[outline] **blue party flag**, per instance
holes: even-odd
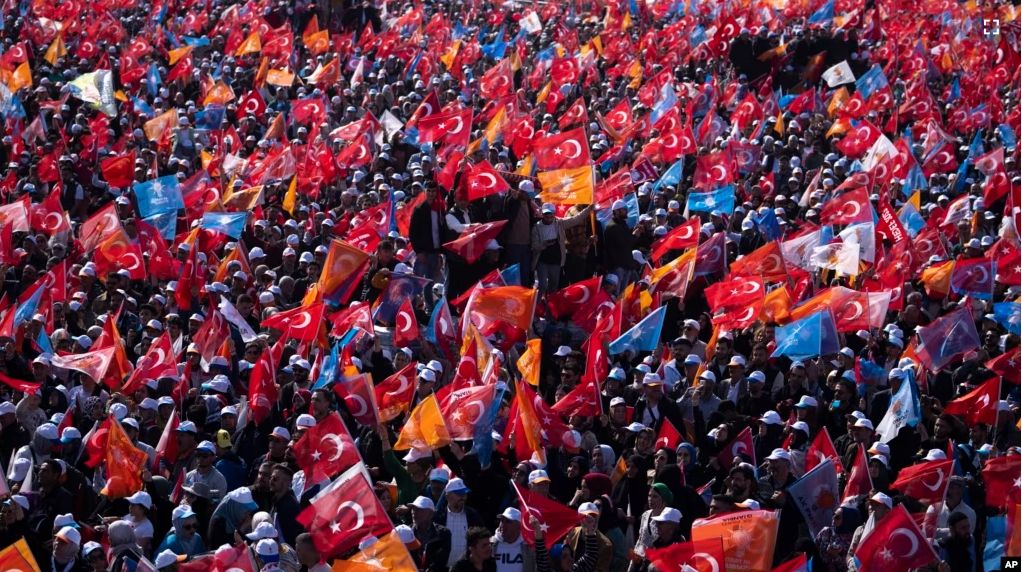
[[[172,241],[176,235],[177,223],[177,213],[173,211],[163,213],[159,213],[150,217],[142,219],[143,221],[156,228],[162,238],[168,241]]]
[[[19,305],[16,309],[14,320],[15,327],[25,322],[30,321],[32,317],[36,314],[45,288],[40,286],[32,294],[25,302]]]
[[[937,371],[956,357],[979,347],[981,342],[970,308],[966,307],[958,309],[935,320],[929,326],[918,328],[917,334],[921,343],[917,349],[917,353],[923,364],[931,371]]]
[[[645,317],[641,321],[610,344],[609,349],[610,354],[618,354],[628,351],[636,352],[645,351],[653,351],[659,342],[667,306],[661,306]]]
[[[55,354],[55,353],[49,338],[46,333],[44,329],[40,329],[39,335],[37,337],[36,343],[41,351],[44,353]]]
[[[987,517],[986,524],[986,542],[982,556],[984,564],[983,569],[989,571],[1007,569],[1002,567],[1002,558],[1006,556],[1010,538],[1009,540],[1007,533],[1008,524],[1006,515],[991,517]]]
[[[159,92],[159,88],[162,82],[157,64],[153,61],[150,65],[147,71],[147,86],[150,96],[155,97]]]
[[[235,213],[222,213],[208,212],[203,214],[200,225],[202,229],[210,230],[224,234],[232,238],[237,239],[241,237],[244,230],[247,218],[249,213],[247,211]]]
[[[1016,302],[1001,302],[994,304],[993,313],[994,319],[1011,333],[1022,335],[1022,305]]]
[[[888,80],[879,64],[875,64],[869,70],[857,79],[855,83],[856,91],[860,93],[863,100],[868,100],[871,95],[875,92],[889,86]]]
[[[787,492],[804,517],[812,538],[815,539],[823,528],[830,525],[835,511],[838,507],[841,499],[837,476],[832,459],[826,459],[787,488]]]
[[[1017,139],[1011,126],[1007,124],[1001,124],[996,129],[998,135],[1005,147],[1013,148],[1017,146]]]
[[[673,82],[666,82],[659,92],[652,111],[651,124],[655,124],[674,107],[677,106],[679,100],[673,87]]]
[[[811,16],[807,22],[807,24],[814,25],[812,24],[828,25],[834,20],[835,11],[834,0],[828,0],[820,9]]]
[[[501,278],[502,278],[506,286],[521,286],[521,276],[519,264],[516,263],[500,271]]]
[[[661,188],[667,186],[673,186],[678,185],[681,180],[683,171],[683,159],[680,159],[670,166],[656,182],[653,186],[652,193],[656,193]]]
[[[335,343],[331,349],[331,352],[322,363],[319,376],[313,386],[313,390],[322,387],[329,387],[337,378],[339,371],[339,363],[340,365],[339,353],[340,343]]]
[[[784,326],[780,326],[775,329],[776,348],[770,357],[777,357],[784,355],[794,360],[805,359],[839,351],[838,336],[835,323],[829,309],[825,309]]]
[[[495,420],[502,404],[504,393],[507,391],[506,386],[496,393],[490,407],[490,410],[478,420],[473,429],[473,443],[471,453],[477,453],[480,466],[486,467],[490,464],[492,456],[494,438],[493,440],[492,434]]]
[[[691,212],[703,212],[731,216],[734,210],[735,194],[733,185],[728,185],[712,191],[701,193],[690,193],[688,197],[688,210]]]
[[[177,175],[168,175],[156,179],[134,184],[133,189],[135,193],[142,218],[147,218],[155,214],[178,211],[185,208]]]

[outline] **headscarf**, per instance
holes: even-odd
[[[842,512],[842,524],[835,529],[836,534],[843,536],[848,534],[849,538],[862,523],[862,516],[858,509],[850,506],[843,505],[839,508]]]
[[[608,445],[602,444],[598,446],[602,454],[603,460],[603,464],[598,467],[593,465],[592,470],[602,473],[608,476],[612,474],[616,464],[616,456],[613,449]]]
[[[630,506],[632,516],[636,517],[636,524],[639,517],[645,509],[647,498],[648,488],[647,465],[646,458],[640,455],[633,455],[628,458],[627,462],[637,468],[635,477],[629,477],[627,472],[614,488],[613,497],[615,507],[627,511]]]
[[[612,484],[610,478],[606,475],[598,473],[590,473],[582,478],[588,489],[590,494],[593,499],[603,496],[609,496],[612,492]]]
[[[654,478],[654,483],[667,487],[673,497],[674,503],[668,502],[667,504],[675,508],[680,508],[675,505],[680,499],[680,494],[682,486],[682,468],[676,464],[669,464],[658,470]]]
[[[133,551],[137,554],[141,554],[142,550],[136,543],[134,530],[129,522],[123,520],[119,520],[114,522],[109,526],[108,535],[111,553],[115,557],[126,551]]]
[[[196,524],[198,527],[198,517],[189,508],[187,512],[175,509],[172,521],[173,528],[176,540],[179,545],[184,551],[186,555],[190,557],[204,551],[204,545],[197,531],[191,539],[187,539],[183,526],[188,517],[196,520]],[[190,513],[187,518],[180,518],[181,513]]]
[[[679,449],[685,449],[689,454],[690,462],[682,466],[686,475],[686,476],[696,467],[697,459],[697,455],[695,447],[691,443],[684,442],[679,445]]]
[[[83,414],[86,418],[90,418],[94,409],[98,405],[102,406],[103,402],[102,398],[98,396],[89,396],[85,401],[83,408]]]
[[[599,505],[601,510],[597,528],[600,532],[605,534],[618,524],[618,517],[612,500],[608,494],[605,494],[596,499],[600,501]]]
[[[652,487],[658,494],[664,502],[665,506],[670,507],[673,502],[674,498],[673,494],[669,488],[665,483],[655,483]]]
[[[554,570],[560,571],[561,569],[560,563],[563,552],[565,548],[565,544],[561,543],[557,543],[550,547],[549,551],[549,555],[551,567]]]
[[[655,451],[658,452],[662,450],[667,454],[667,461],[668,465],[677,465],[677,452],[669,447],[665,447],[660,447]]]
[[[240,525],[246,513],[251,510],[241,503],[229,497],[224,497],[213,512],[213,517],[220,517],[224,518],[225,524],[225,529],[228,534],[232,534]]]

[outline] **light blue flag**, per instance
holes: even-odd
[[[177,213],[172,211],[171,212],[161,213],[143,219],[143,221],[156,228],[162,238],[171,242],[176,235],[177,219]]]
[[[489,465],[492,458],[493,444],[494,440],[492,434],[495,420],[501,407],[504,394],[506,391],[506,387],[495,393],[489,413],[478,421],[473,430],[473,443],[471,451],[477,454],[480,465],[484,467]]]
[[[244,230],[246,221],[249,213],[245,211],[237,213],[220,213],[210,212],[204,213],[200,224],[201,228],[221,233],[233,238],[237,239],[241,237]]]
[[[683,160],[680,159],[669,168],[655,183],[652,190],[654,194],[661,188],[667,186],[673,186],[678,185],[682,178],[683,168]]]
[[[705,31],[705,30],[702,26],[696,25],[692,32],[690,32],[689,37],[689,42],[692,47],[697,47],[708,40]]]
[[[902,428],[915,426],[921,419],[919,400],[915,381],[910,369],[905,369],[906,374],[898,390],[892,395],[890,404],[884,416],[874,430],[880,437],[880,442],[887,443],[894,439]]]
[[[195,113],[195,122],[197,127],[214,130],[220,128],[225,114],[225,107],[221,105],[210,105]]]
[[[186,37],[181,37],[185,45],[195,47],[202,47],[210,45],[210,41],[208,37],[204,36],[198,38],[185,36]]]
[[[776,240],[780,239],[782,235],[776,215],[773,210],[768,208],[763,210],[762,214],[755,212],[749,214],[750,218],[756,225],[758,230],[764,234],[770,240]]]
[[[863,100],[867,100],[874,92],[889,86],[888,80],[879,64],[874,64],[874,66],[856,80],[855,84],[856,90],[861,93]]]
[[[912,203],[906,203],[898,213],[899,220],[906,232],[913,238],[926,227],[926,223],[919,212]]]
[[[157,64],[154,61],[149,67],[147,71],[147,86],[150,96],[155,97],[159,92],[159,88],[162,84],[161,78]]]
[[[838,336],[834,322],[829,310],[824,310],[810,315],[784,326],[780,326],[775,329],[776,348],[770,357],[777,357],[784,355],[793,360],[799,360],[837,352],[840,348],[837,343]]]
[[[1007,124],[1001,124],[996,129],[998,135],[1005,147],[1017,147],[1017,139],[1011,126]]]
[[[1007,568],[1002,568],[1001,563],[1001,558],[1005,556],[1008,542],[1007,533],[1007,516],[1002,515],[994,517],[988,517],[986,521],[986,542],[982,556],[984,564],[983,570],[988,571],[998,571]]]
[[[973,161],[985,153],[985,147],[981,136],[982,130],[977,130],[977,131],[970,145],[969,149],[968,160]]]
[[[627,221],[629,228],[633,228],[638,224],[639,214],[639,208],[636,193],[630,193],[621,198],[625,202],[628,213]],[[596,219],[606,226],[611,220],[613,212],[610,208],[603,208],[596,212]]]
[[[327,387],[336,380],[339,372],[339,353],[340,343],[337,343],[332,346],[331,352],[323,362],[318,379],[314,383],[313,390],[322,387]]]
[[[41,329],[37,338],[36,342],[42,352],[51,354],[55,354],[51,343],[49,338],[46,334],[45,329]]]
[[[967,158],[961,164],[958,169],[955,182],[953,189],[956,194],[960,194],[964,191],[966,178],[966,173],[972,164],[971,160]]]
[[[647,351],[653,351],[659,342],[667,306],[661,306],[641,320],[641,321],[610,344],[609,348],[610,354],[618,354],[628,351],[636,352]]]
[[[14,323],[16,327],[24,322],[31,320],[32,316],[36,314],[45,288],[40,286],[24,303],[18,306],[14,318]]]
[[[175,175],[169,175],[141,183],[137,183],[133,185],[142,218],[147,218],[155,214],[177,211],[185,208],[178,179]]]
[[[948,93],[947,97],[945,99],[945,103],[953,103],[961,98],[961,94],[959,80],[957,76],[953,81]]]
[[[521,286],[521,276],[519,264],[516,263],[499,272],[506,286]]]
[[[1007,329],[1012,333],[1022,335],[1022,305],[1016,302],[1002,302],[994,304],[993,313],[994,319],[1001,325]]]
[[[131,99],[135,110],[143,113],[147,116],[151,118],[155,117],[155,113],[151,108],[145,101],[140,99],[136,97],[132,97]]]
[[[828,0],[820,9],[811,16],[807,22],[809,24],[824,24],[828,25],[833,21],[835,13],[834,0]]]
[[[731,184],[712,191],[703,193],[690,193],[688,197],[688,210],[691,212],[701,212],[719,214],[723,214],[728,216],[732,215],[734,210],[735,194],[734,188]]]
[[[678,98],[671,82],[664,84],[657,96],[657,100],[654,105],[651,118],[651,124],[656,124],[659,120],[678,104]]]
[[[824,527],[830,526],[835,511],[838,507],[841,498],[836,471],[832,459],[826,459],[787,488],[787,492],[804,517],[812,537],[815,540]]]

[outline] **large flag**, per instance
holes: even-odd
[[[318,288],[324,300],[336,304],[345,304],[354,290],[360,283],[366,267],[369,261],[369,254],[341,240],[336,239],[331,242],[318,284]]]
[[[771,357],[785,355],[794,360],[809,358],[838,352],[840,348],[836,326],[832,313],[828,310],[822,310],[785,326],[778,326],[775,331],[776,347]]]
[[[897,480],[889,486],[912,498],[933,504],[943,502],[950,477],[954,475],[954,459],[931,461],[906,467],[899,472]]]
[[[936,372],[957,357],[980,346],[980,340],[970,308],[961,308],[943,316],[934,321],[928,326],[919,328],[917,332],[921,343],[917,352],[923,364],[932,372]]]
[[[25,539],[23,537],[0,551],[0,569],[9,571],[36,572],[40,572],[40,569]]]
[[[957,293],[985,300],[990,300],[993,294],[995,279],[997,272],[997,261],[992,259],[984,258],[957,260],[954,265],[951,275],[951,288]]]
[[[938,557],[933,548],[903,504],[899,504],[875,525],[874,529],[858,546],[854,554],[860,572],[903,572],[926,565]]]
[[[330,572],[373,572],[377,571],[398,572],[417,572],[418,568],[407,548],[396,531],[392,531],[365,546],[352,556],[345,560],[335,560]]]
[[[404,425],[397,441],[392,447],[396,450],[414,449],[421,450],[438,449],[451,443],[451,439],[435,395],[431,394],[417,405],[413,410]]]
[[[703,540],[688,542],[677,542],[663,549],[647,548],[644,557],[658,570],[663,571],[690,570],[698,572],[715,571],[722,572],[726,570],[724,547],[721,538],[710,538]]]
[[[111,346],[106,348],[81,354],[72,354],[64,356],[57,355],[51,358],[51,363],[53,367],[78,371],[87,375],[98,382],[103,379],[116,351],[115,347]]]
[[[734,462],[735,458],[743,454],[751,459],[754,467],[756,464],[754,445],[750,428],[746,427],[727,445],[718,453],[717,458],[719,464],[726,470],[730,469]]]
[[[804,475],[787,489],[790,500],[794,502],[804,517],[814,540],[825,526],[830,526],[835,510],[839,507],[840,495],[837,476],[832,459],[826,459]]]
[[[723,542],[727,572],[767,572],[771,570],[779,522],[779,511],[751,510],[714,516],[708,518],[695,520],[692,526],[692,542],[719,539]]]
[[[537,177],[543,189],[539,196],[543,202],[561,205],[593,204],[594,194],[593,169],[587,165],[582,167],[552,171],[538,172]]]
[[[893,393],[890,404],[887,411],[874,430],[880,437],[880,442],[887,443],[894,439],[904,427],[914,427],[921,419],[920,406],[916,381],[908,374],[901,382],[899,389]]]
[[[107,472],[107,481],[101,493],[110,499],[117,499],[129,496],[143,489],[141,473],[148,458],[146,453],[136,448],[126,434],[118,421],[111,416],[109,430],[107,434],[106,464]]]
[[[346,468],[361,463],[361,458],[347,429],[337,413],[333,412],[324,419],[306,431],[293,448],[297,464],[305,471],[306,488],[331,478]]]
[[[531,327],[534,313],[536,290],[519,286],[504,286],[492,288],[477,288],[473,292],[466,307],[466,313],[477,326],[484,329],[490,324],[499,320],[527,332]]]
[[[544,542],[551,546],[573,528],[579,524],[581,517],[576,511],[553,500],[522,489],[517,483],[512,481],[519,500],[519,504],[521,511],[521,533],[526,543],[531,546],[535,546],[535,536],[530,517],[535,516],[539,522],[544,534]]]
[[[381,422],[388,422],[399,415],[408,411],[416,388],[415,378],[416,374],[415,363],[410,363],[406,367],[380,382],[375,388],[375,395]]]
[[[314,304],[298,307],[271,315],[262,321],[260,325],[281,331],[287,338],[307,342],[316,340],[324,324],[325,303],[320,302]]]
[[[1020,511],[1020,506],[1017,502],[1010,505],[1007,514],[994,517],[988,517],[986,521],[986,543],[983,553],[983,559],[984,565],[982,569],[986,571],[996,571],[1008,568],[1002,566],[1002,558],[1007,557],[1019,558],[1020,554],[1020,534],[1022,530],[1019,519]]]
[[[552,315],[557,318],[573,313],[586,304],[595,293],[599,291],[602,283],[602,276],[596,277],[578,282],[549,295],[547,299],[547,305]]]
[[[1013,501],[1019,499],[1020,489],[1020,474],[1022,474],[1022,457],[1013,455],[991,458],[981,472],[986,486],[986,505],[1002,508],[1006,507]]]
[[[618,354],[629,350],[633,352],[653,351],[659,342],[666,312],[666,306],[661,306],[651,312],[632,328],[610,343],[609,354]]]
[[[144,219],[157,214],[168,212],[174,212],[185,208],[181,189],[176,175],[168,175],[156,179],[134,184],[133,188],[138,204],[139,211]]]
[[[358,546],[359,542],[367,536],[376,536],[394,530],[391,520],[366,479],[363,465],[359,463],[347,470],[314,497],[310,505],[303,510],[296,519],[312,536],[317,550],[323,559],[330,559]]]
[[[452,439],[466,440],[475,438],[482,426],[492,426],[489,417],[495,395],[496,384],[490,384],[482,386],[471,387],[455,390],[446,398],[441,410],[444,418],[450,427],[449,431]]]
[[[988,380],[972,391],[948,403],[943,412],[962,416],[969,425],[981,422],[990,425],[996,424],[998,413],[998,408],[1001,391],[1001,380],[998,376]]]

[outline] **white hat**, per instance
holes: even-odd
[[[178,432],[187,433],[191,433],[195,434],[197,431],[195,424],[191,421],[182,421],[179,425],[176,430]]]
[[[592,514],[599,515],[600,513],[599,507],[595,503],[589,502],[584,502],[578,508],[577,512],[582,515],[587,515]]]
[[[445,488],[445,493],[461,494],[465,494],[470,492],[464,482],[461,478],[452,478],[447,484]]]
[[[853,426],[856,427],[861,427],[866,428],[872,431],[875,429],[872,423],[869,419],[857,419]]]
[[[429,450],[421,450],[413,448],[402,459],[407,463],[414,462],[422,459],[431,458],[433,453]]]
[[[521,522],[521,514],[520,510],[511,507],[507,507],[500,516],[500,518],[509,520],[517,522]]]
[[[411,506],[418,509],[427,510],[435,510],[435,505],[433,501],[428,497],[424,496],[418,496],[411,504]]]
[[[610,402],[610,406],[611,408],[615,407],[619,405],[626,405],[626,402],[624,398],[620,397],[613,397]]]
[[[256,544],[256,551],[259,556],[279,556],[279,548],[277,542],[272,539],[266,538],[258,541]]]
[[[810,396],[803,395],[795,406],[797,408],[802,408],[817,407],[818,403],[816,399]]]
[[[873,461],[875,460],[879,462],[885,466],[889,468],[889,464],[886,457],[882,455],[873,455],[869,457],[869,461]]]
[[[674,508],[665,508],[660,515],[652,518],[653,521],[660,522],[666,522],[679,523],[682,516],[680,511]]]
[[[146,397],[148,398],[143,399],[139,406],[140,409],[145,409],[154,411],[158,410],[158,402],[154,399]]]
[[[647,428],[643,423],[633,422],[626,426],[625,425],[625,430],[633,433],[637,433]]]
[[[882,492],[878,492],[872,497],[869,500],[883,504],[889,508],[893,508],[893,501],[889,496]]]
[[[873,443],[866,452],[878,454],[886,456],[890,456],[890,450],[889,446],[885,443],[877,441]]]
[[[547,471],[540,469],[538,469],[533,471],[529,474],[528,481],[529,484],[540,482],[548,482],[550,481]]]
[[[810,434],[810,429],[807,423],[803,421],[798,421],[794,423],[790,426],[794,429],[800,430],[807,434]]]
[[[853,351],[850,348],[846,347],[841,349],[839,353],[847,357],[852,358],[854,359],[855,355]]]
[[[621,199],[613,201],[612,205],[611,210],[627,209],[627,203]]]
[[[316,422],[315,418],[311,415],[307,414],[302,414],[297,417],[296,423],[296,429],[301,428],[311,428],[316,426]]]
[[[616,367],[611,369],[610,373],[608,374],[608,378],[611,378],[622,381],[626,380],[626,374],[624,370],[620,367]]]
[[[36,434],[53,442],[59,441],[59,437],[57,427],[56,425],[49,423],[45,423],[36,428]]]
[[[557,357],[565,357],[569,355],[572,351],[569,346],[562,345],[558,347],[558,348],[553,355]]]
[[[443,374],[443,365],[437,360],[430,360],[426,365],[427,368],[433,371],[438,374]]]
[[[152,501],[150,496],[147,492],[143,491],[139,491],[127,498],[128,504],[135,504],[143,506],[147,508],[152,508]]]
[[[947,459],[946,455],[944,451],[939,449],[930,449],[924,458],[925,461],[945,460]]]
[[[780,416],[776,411],[771,410],[764,413],[759,419],[759,421],[769,425],[782,425],[784,424]]]
[[[202,442],[197,446],[196,451],[200,450],[210,453],[208,454],[216,455],[216,446],[210,441],[207,440]]]
[[[178,555],[171,550],[168,549],[161,552],[156,558],[153,563],[156,569],[163,568],[179,562],[182,562],[187,559],[188,555]]]
[[[891,379],[897,378],[900,379],[904,378],[904,371],[900,368],[895,367],[888,373],[888,378]]]
[[[658,374],[654,373],[646,373],[643,378],[643,385],[661,385],[665,382]]]
[[[766,457],[766,460],[782,460],[791,461],[791,457],[789,452],[781,448],[777,448],[772,451],[770,455]]]
[[[127,416],[128,412],[127,406],[121,403],[115,403],[110,406],[109,412],[114,415],[115,419],[119,421],[123,420]]]
[[[766,378],[764,373],[760,371],[752,371],[745,379],[751,382],[762,383],[766,383]]]
[[[745,358],[740,355],[735,354],[731,359],[727,365],[730,366],[745,366],[746,362]]]
[[[9,414],[16,414],[16,407],[13,403],[9,402],[0,403],[0,415]]]
[[[271,437],[277,437],[289,441],[291,440],[291,436],[289,431],[284,427],[278,426],[274,428],[270,434]]]
[[[85,543],[82,549],[81,553],[84,558],[87,558],[89,554],[98,549],[102,550],[103,548],[101,544],[93,541],[90,541]],[[19,494],[15,496],[20,496]]]
[[[258,524],[253,532],[251,532],[245,535],[249,540],[258,540],[266,538],[277,538],[278,535],[275,527],[272,522],[264,521]]]
[[[31,460],[26,458],[20,458],[15,460],[12,467],[9,472],[8,480],[16,482],[20,482],[24,481],[32,464]]]
[[[418,378],[429,383],[436,383],[436,376],[435,372],[429,369],[425,368],[419,372]]]
[[[58,531],[55,536],[59,537],[76,546],[81,545],[81,534],[77,529],[69,526],[65,526]]]

